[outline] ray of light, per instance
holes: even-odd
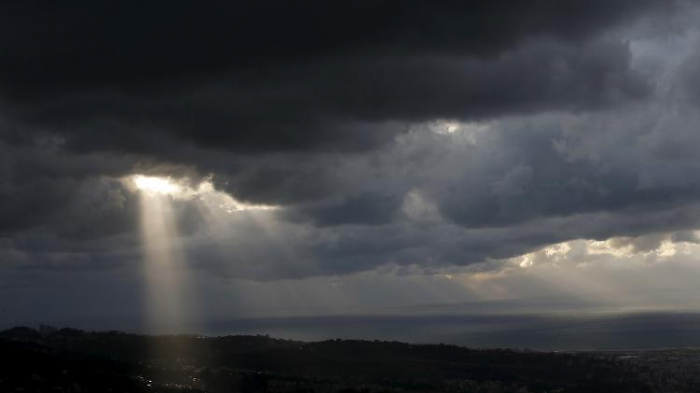
[[[184,269],[185,257],[179,243],[179,237],[172,205],[172,200],[167,194],[159,193],[142,192],[140,196],[142,242],[144,258],[144,276],[146,281],[147,301],[146,307],[149,329],[159,332],[180,332],[187,326],[192,326],[190,305],[194,302],[186,297],[191,295],[187,289]]]

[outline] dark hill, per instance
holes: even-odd
[[[42,332],[27,328],[15,328],[0,333],[0,350],[2,361],[0,372],[0,391],[14,391],[21,387],[26,392],[54,391],[71,392],[138,392],[201,391],[214,392],[391,391],[546,392],[655,392],[660,384],[647,364],[622,361],[618,357],[601,354],[544,353],[502,349],[478,350],[446,345],[415,345],[397,342],[338,340],[307,342],[276,339],[265,336],[236,336],[214,337],[186,336],[148,336],[116,332],[88,332],[72,329],[55,329]],[[675,377],[678,391],[684,391],[692,382]]]

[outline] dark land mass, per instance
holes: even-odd
[[[700,392],[700,350],[687,349],[614,352],[541,352],[501,349],[471,349],[449,345],[421,345],[382,341],[336,340],[310,342],[276,339],[265,336],[149,336],[117,332],[88,332],[72,329],[18,327],[0,332],[0,392],[358,392]]]

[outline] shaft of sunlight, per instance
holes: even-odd
[[[189,310],[187,309],[186,286],[184,271],[184,254],[180,246],[178,232],[173,211],[172,200],[168,195],[142,192],[140,195],[142,244],[144,260],[144,276],[146,283],[146,309],[147,321],[149,329],[159,332],[179,332],[191,323]]]

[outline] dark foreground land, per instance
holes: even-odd
[[[445,345],[414,345],[396,342],[334,340],[312,343],[275,339],[264,336],[199,337],[195,336],[147,336],[114,332],[87,332],[71,329],[43,329],[16,328],[0,332],[0,392],[321,392],[666,392],[700,392],[700,350],[633,351],[621,352],[549,353],[495,349],[477,350]]]

